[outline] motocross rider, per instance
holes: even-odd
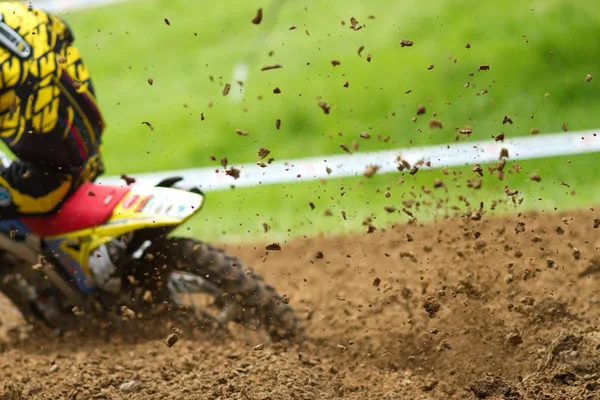
[[[0,167],[0,219],[8,219],[57,212],[66,197],[83,182],[95,180],[103,171],[101,152],[101,138],[105,125],[95,95],[89,72],[81,57],[79,50],[73,45],[74,37],[68,25],[59,17],[17,2],[0,1],[0,138],[19,159]],[[90,267],[104,276],[113,266],[109,256],[99,257],[94,254],[109,255],[104,244],[90,256]]]

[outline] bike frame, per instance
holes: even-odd
[[[172,229],[186,221],[200,209],[204,201],[203,194],[167,187],[143,187],[111,186],[86,183],[77,189],[67,198],[59,211],[51,215],[38,217],[25,217],[7,220],[0,220],[0,248],[12,253],[30,265],[39,263],[39,255],[45,256],[48,262],[40,262],[40,267],[56,287],[73,302],[81,305],[84,295],[97,289],[87,262],[91,251],[104,243],[138,231],[161,228],[168,228]]]

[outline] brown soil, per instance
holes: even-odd
[[[179,341],[169,349],[162,340],[171,333],[167,326],[157,326],[154,339],[137,341],[115,335],[100,340],[68,338],[10,342],[0,356],[0,372],[4,385],[4,399],[31,398],[64,399],[332,399],[444,399],[449,398],[596,399],[600,390],[599,275],[600,263],[594,262],[600,243],[597,229],[593,229],[595,212],[582,212],[567,215],[529,214],[510,218],[452,219],[422,226],[406,225],[353,237],[323,237],[282,244],[282,251],[265,252],[265,244],[255,246],[232,246],[228,249],[250,263],[286,295],[305,321],[310,339],[301,346],[271,344],[264,336],[246,329],[235,329],[235,339],[221,340],[215,337],[194,337],[183,330]]]

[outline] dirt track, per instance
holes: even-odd
[[[305,321],[311,339],[302,346],[274,346],[257,333],[236,329],[237,341],[224,343],[216,339],[192,339],[183,332],[181,340],[170,349],[161,341],[168,333],[167,327],[157,327],[155,340],[129,344],[114,336],[111,341],[47,340],[42,349],[33,344],[10,344],[0,356],[0,373],[5,383],[4,399],[18,399],[9,393],[21,393],[28,398],[237,399],[430,399],[457,398],[596,399],[600,390],[600,336],[598,332],[600,265],[593,262],[600,246],[599,229],[593,229],[595,212],[582,212],[565,215],[529,214],[506,219],[484,218],[480,221],[456,218],[424,226],[406,225],[352,237],[310,239],[282,245],[282,251],[265,253],[264,245],[228,249],[249,262],[286,295]],[[264,342],[264,350],[253,349]]]

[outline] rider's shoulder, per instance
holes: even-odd
[[[2,21],[12,28],[15,29],[23,28],[31,26],[33,27],[39,24],[40,20],[46,20],[50,18],[46,12],[31,7],[25,4],[19,2],[9,1],[0,1],[0,12],[2,15]]]

